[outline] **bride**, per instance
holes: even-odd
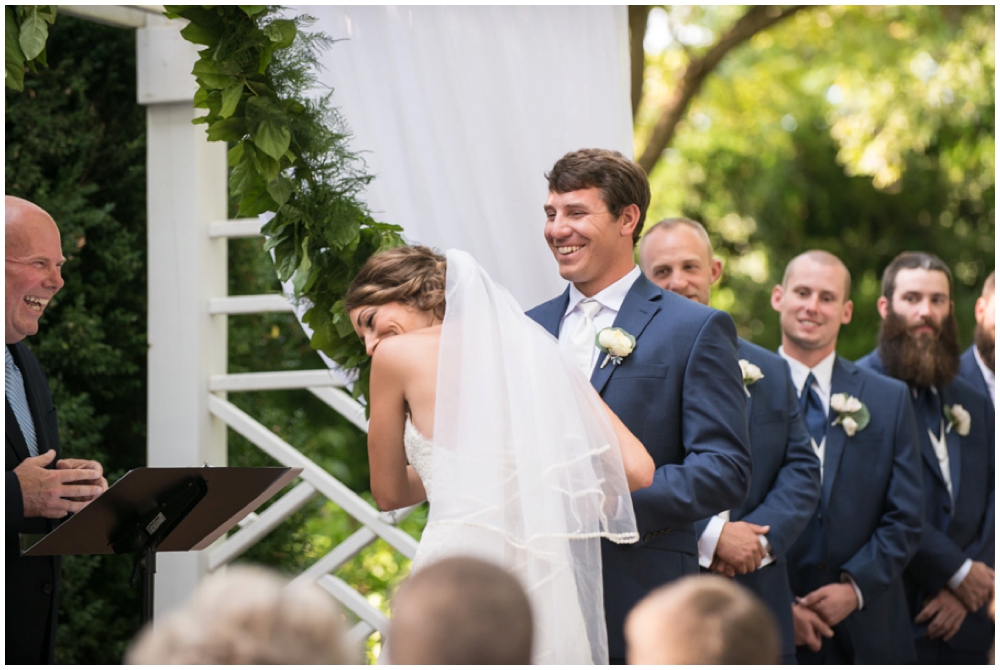
[[[650,484],[655,465],[643,446],[616,417],[551,336],[522,313],[513,296],[492,281],[467,253],[452,250],[444,257],[425,247],[401,247],[372,256],[357,276],[345,297],[346,309],[372,360],[369,400],[370,416],[368,444],[372,493],[381,510],[391,510],[429,500],[428,519],[412,570],[450,555],[472,555],[497,563],[519,577],[532,602],[535,624],[533,663],[608,663],[601,571],[600,540],[631,544],[638,539],[629,491]]]

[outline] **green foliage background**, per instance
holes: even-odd
[[[955,302],[964,344],[972,337],[972,303],[995,261],[994,8],[879,7],[815,8],[805,11],[733,52],[706,84],[651,178],[654,196],[650,220],[679,213],[705,221],[727,269],[713,293],[713,304],[732,313],[742,334],[770,348],[778,344],[777,320],[767,298],[788,259],[804,247],[823,247],[841,255],[855,274],[855,321],[842,331],[840,352],[853,359],[873,348],[878,322],[874,307],[881,270],[897,252],[910,248],[933,250],[952,265],[956,275]],[[145,113],[135,102],[135,33],[60,16],[49,32],[48,68],[24,69],[24,92],[6,91],[6,192],[34,201],[55,215],[63,234],[66,286],[46,312],[39,334],[28,341],[48,373],[59,415],[66,454],[102,460],[112,481],[145,461],[146,381]],[[66,663],[117,663],[138,626],[138,596],[126,585],[131,560],[119,557],[76,557],[65,560],[57,660]],[[231,400],[366,497],[368,474],[363,435],[308,392],[230,394]],[[232,372],[322,367],[291,315],[231,316],[229,366]],[[316,500],[240,559],[272,565],[291,574],[303,570],[356,529],[356,524],[333,505]],[[408,571],[408,562],[379,542],[336,573],[384,610],[389,592]],[[230,294],[277,292],[274,268],[255,240],[230,242]],[[647,57],[647,101],[636,122],[640,141],[688,48],[677,46]],[[684,20],[716,32],[725,29],[740,8],[695,7]],[[272,465],[260,451],[230,431],[229,454],[233,465]],[[402,527],[417,536],[425,517],[420,509]]]
[[[741,335],[773,350],[781,343],[778,319],[769,304],[770,289],[780,281],[786,262],[805,249],[822,247],[843,259],[853,274],[854,319],[841,330],[838,351],[853,360],[874,348],[880,320],[875,308],[883,268],[903,250],[927,250],[938,254],[955,272],[954,302],[963,346],[971,343],[974,324],[973,304],[995,262],[995,107],[994,8],[888,7],[818,7],[802,12],[732,52],[707,81],[651,177],[653,200],[649,222],[680,214],[704,222],[725,268],[713,290],[712,305],[732,313]],[[636,135],[640,142],[652,126],[657,102],[669,94],[672,78],[692,47],[675,44],[658,54],[647,53],[646,98],[637,118]],[[738,7],[704,7],[691,9],[669,8],[674,24],[690,23],[720,33],[743,10]]]

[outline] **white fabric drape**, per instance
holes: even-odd
[[[542,236],[547,188],[543,175],[565,152],[589,146],[614,149],[633,155],[629,90],[627,7],[299,6],[288,12],[317,17],[312,29],[340,40],[325,55],[320,80],[334,89],[333,99],[353,133],[352,148],[363,153],[369,171],[377,176],[363,197],[378,219],[403,226],[405,237],[413,243],[466,250],[527,309],[559,293],[565,286]]]
[[[636,542],[638,535],[619,445],[602,401],[585,376],[549,333],[524,315],[510,293],[495,284],[466,252],[448,250],[446,309],[440,341],[431,472],[433,487],[427,523],[414,568],[451,555],[474,555],[501,565],[522,580],[531,601],[535,625],[534,664],[608,663],[601,569],[601,536],[620,543]]]

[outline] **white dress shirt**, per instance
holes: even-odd
[[[947,445],[946,428],[943,416],[937,436],[929,428],[927,431],[938,462],[939,470],[952,503],[952,510],[954,510],[954,496],[952,480],[950,470],[950,459]],[[967,558],[949,580],[948,585],[951,590],[956,590],[972,568],[973,562],[971,558]],[[938,395],[936,387],[931,387],[930,391]],[[911,394],[915,397],[917,392],[911,389]]]
[[[797,395],[801,396],[803,388],[810,373],[814,376],[814,382],[811,388],[816,391],[823,407],[825,415],[829,417],[830,399],[832,392],[832,375],[834,363],[836,359],[836,351],[832,352],[815,366],[811,368],[786,354],[783,347],[779,347],[778,352],[788,363]],[[821,482],[824,475],[826,436],[825,434],[819,446],[811,437],[812,445],[821,465]],[[851,584],[857,597],[859,610],[864,609],[864,600],[862,592],[853,578],[848,573],[843,573],[841,578]]]
[[[596,334],[605,328],[612,327],[628,292],[641,273],[638,266],[633,266],[631,271],[614,283],[589,298],[600,303],[601,308],[593,317]],[[559,343],[561,347],[566,347],[570,336],[582,316],[579,305],[582,301],[588,299],[574,285],[570,283],[568,304],[559,329]],[[595,342],[590,368],[592,371],[600,352]]]
[[[990,394],[991,400],[995,407],[995,373],[984,362],[977,347],[973,346],[973,350],[975,359],[983,376]]]

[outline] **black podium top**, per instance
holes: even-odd
[[[170,494],[191,481],[203,480],[207,489],[205,495],[159,543],[155,551],[186,551],[203,549],[220,537],[302,472],[301,468],[272,467],[268,468],[205,467],[185,468],[144,468],[131,470],[94,501],[24,552],[26,556],[115,553],[111,543],[129,529],[154,516]]]

